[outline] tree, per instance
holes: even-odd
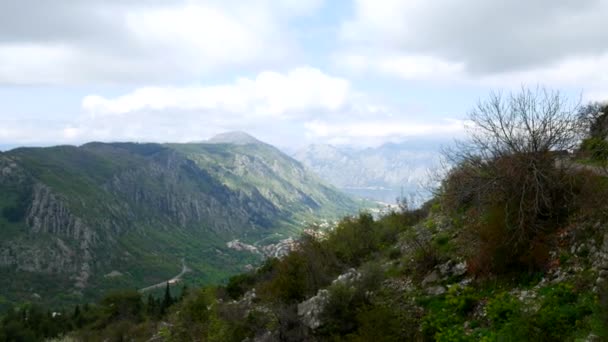
[[[442,187],[443,202],[448,208],[469,210],[470,226],[477,227],[472,234],[478,247],[495,248],[487,255],[480,256],[482,264],[486,262],[483,258],[490,257],[490,267],[533,254],[534,245],[548,227],[554,227],[567,209],[571,186],[572,172],[567,169],[572,165],[567,159],[567,155],[577,147],[582,133],[578,112],[578,105],[570,102],[558,92],[540,88],[533,90],[522,88],[520,92],[505,96],[500,93],[492,93],[487,101],[480,101],[469,114],[468,140],[456,143],[456,148],[446,151],[445,156],[455,166],[449,173]]]
[[[160,305],[158,300],[151,294],[149,294],[147,298],[146,309],[148,316],[153,317],[158,317],[160,314]]]
[[[585,138],[582,142],[580,148],[581,155],[592,160],[605,162],[608,158],[608,104],[603,104],[598,102],[594,102],[580,108],[578,116],[584,126]]]
[[[584,126],[586,138],[591,138],[606,139],[608,136],[608,103],[592,102],[580,108],[578,114],[579,118]]]
[[[79,305],[76,305],[72,317],[72,321],[76,328],[80,328],[83,326],[84,320]]]
[[[174,303],[174,300],[170,292],[170,287],[169,282],[167,282],[164,296],[163,300],[161,304],[161,315],[165,313],[168,308]]]
[[[140,293],[134,290],[127,290],[123,291],[118,291],[107,294],[100,303],[107,315],[106,323],[120,321],[128,321],[126,320],[137,322],[142,318],[143,305]]]
[[[188,295],[189,293],[189,289],[187,285],[185,283],[182,287],[182,289],[179,297],[179,301],[183,301]]]

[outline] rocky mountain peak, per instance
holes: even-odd
[[[240,131],[231,131],[216,135],[206,141],[208,142],[206,143],[223,144],[247,145],[250,144],[261,144],[262,142],[250,135],[244,132]]]

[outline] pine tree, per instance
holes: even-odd
[[[188,294],[189,289],[187,285],[184,284],[182,288],[181,295],[180,293],[179,301],[182,301]]]
[[[173,297],[171,296],[169,283],[167,282],[165,293],[163,300],[161,304],[161,315],[165,314],[167,309],[173,304]]]
[[[82,327],[83,319],[79,305],[76,305],[72,318],[72,321],[74,325],[78,328]]]
[[[159,308],[160,306],[158,301],[155,297],[150,294],[149,294],[147,299],[146,310],[149,316],[151,316],[155,317],[159,315]]]

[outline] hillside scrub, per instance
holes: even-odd
[[[608,176],[582,166],[577,157],[559,152],[574,149],[590,134],[577,109],[558,94],[544,90],[525,90],[507,97],[493,95],[472,112],[470,139],[451,154],[454,166],[443,181],[435,197],[416,210],[406,205],[379,218],[366,213],[344,218],[332,229],[300,237],[294,250],[282,258],[269,258],[256,270],[232,277],[226,284],[187,291],[177,299],[167,295],[165,301],[131,291],[110,294],[98,304],[65,311],[57,319],[26,306],[10,311],[0,324],[0,338],[18,336],[23,339],[66,336],[75,340],[237,341],[608,341],[608,192]],[[32,325],[28,312],[38,312],[31,317],[47,317]]]
[[[586,158],[595,163],[603,164],[605,165],[608,158],[608,105],[604,103],[594,102],[582,107],[579,111],[579,118],[583,125],[585,132],[585,139],[581,142],[580,151],[582,157]]]
[[[546,261],[545,236],[565,222],[571,210],[570,205],[575,194],[574,181],[575,173],[569,170],[569,163],[559,163],[562,153],[574,150],[579,142],[582,134],[581,122],[577,115],[577,106],[571,104],[561,94],[544,89],[523,89],[519,92],[508,95],[492,94],[488,100],[480,102],[469,114],[468,140],[458,143],[456,149],[447,151],[446,157],[455,165],[443,182],[440,195],[444,207],[456,215],[461,214],[465,221],[465,234],[471,243],[470,266],[481,273],[503,273],[518,267],[537,268]]]

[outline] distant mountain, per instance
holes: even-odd
[[[255,144],[259,144],[263,143],[252,136],[244,132],[240,131],[233,131],[231,132],[227,132],[216,135],[208,140],[206,141],[209,143],[219,143],[240,145]]]
[[[236,238],[252,244],[261,241],[273,242],[291,235],[313,220],[332,219],[357,210],[357,203],[331,186],[326,185],[296,161],[273,147],[242,133],[217,136],[206,143],[188,144],[90,143],[79,147],[19,148],[0,154],[0,285],[4,301],[38,300],[53,303],[61,303],[95,297],[102,290],[114,288],[141,288],[170,278],[182,270],[182,257],[191,271],[185,275],[192,283],[217,282],[238,271],[246,264],[258,260],[250,254],[227,249],[226,243]]]
[[[398,143],[389,143],[373,148],[358,149],[350,147],[338,147],[330,145],[320,144],[310,145],[296,152],[293,157],[320,176],[324,180],[334,185],[344,191],[362,197],[383,202],[392,203],[403,194],[405,196],[425,190],[424,185],[428,181],[429,171],[437,166],[439,158],[440,143],[425,141],[410,141]]]

